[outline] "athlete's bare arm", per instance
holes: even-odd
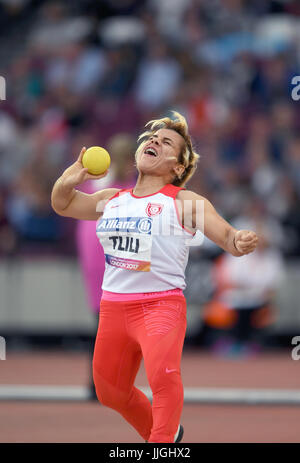
[[[83,147],[76,162],[66,169],[54,185],[51,196],[51,204],[56,213],[60,215],[77,219],[88,220],[97,220],[101,214],[105,202],[111,198],[119,190],[114,188],[104,189],[92,194],[87,194],[74,189],[79,185],[85,181],[91,179],[97,179],[105,177],[107,175],[107,171],[103,174],[98,176],[89,174],[87,169],[83,167],[82,162],[83,153],[87,150]]]
[[[237,230],[218,214],[213,205],[206,198],[188,190],[181,190],[178,194],[177,198],[180,202],[182,207],[182,214],[184,225],[194,230],[199,229],[211,240],[217,244],[221,248],[235,256],[241,256],[253,252],[257,246],[258,238],[255,232],[247,230]],[[204,224],[201,223],[201,216],[204,220]]]

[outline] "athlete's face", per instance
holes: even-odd
[[[171,176],[180,175],[184,168],[178,161],[178,158],[184,143],[182,136],[175,131],[170,129],[159,129],[145,142],[140,147],[137,154],[136,162],[139,172],[144,174],[166,176]]]

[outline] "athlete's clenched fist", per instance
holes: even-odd
[[[235,233],[234,238],[234,244],[237,251],[244,255],[244,254],[248,254],[254,251],[256,247],[258,242],[258,238],[255,232],[247,230],[240,230]]]

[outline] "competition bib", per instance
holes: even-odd
[[[119,217],[117,218],[101,218],[97,224],[96,232],[100,242],[104,250],[106,262],[110,265],[124,269],[136,271],[150,271],[151,263],[152,233],[152,218],[138,217]]]

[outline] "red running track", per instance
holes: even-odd
[[[142,439],[130,427],[119,414],[95,402],[33,402],[9,401],[0,403],[0,442],[14,443],[19,442],[33,443],[46,442],[98,442],[141,443]],[[213,443],[220,442],[300,442],[299,428],[300,414],[300,406],[222,405],[184,404],[181,420],[185,428],[184,443],[201,442]],[[231,359],[217,358],[205,352],[184,350],[182,364],[182,374],[185,387],[207,387],[300,389],[299,362],[292,360],[289,351],[265,354],[249,359]],[[6,360],[0,362],[0,384],[83,385],[89,383],[90,365],[90,357],[84,353],[58,352],[14,353],[8,354]],[[136,386],[147,386],[143,364],[136,380]]]

